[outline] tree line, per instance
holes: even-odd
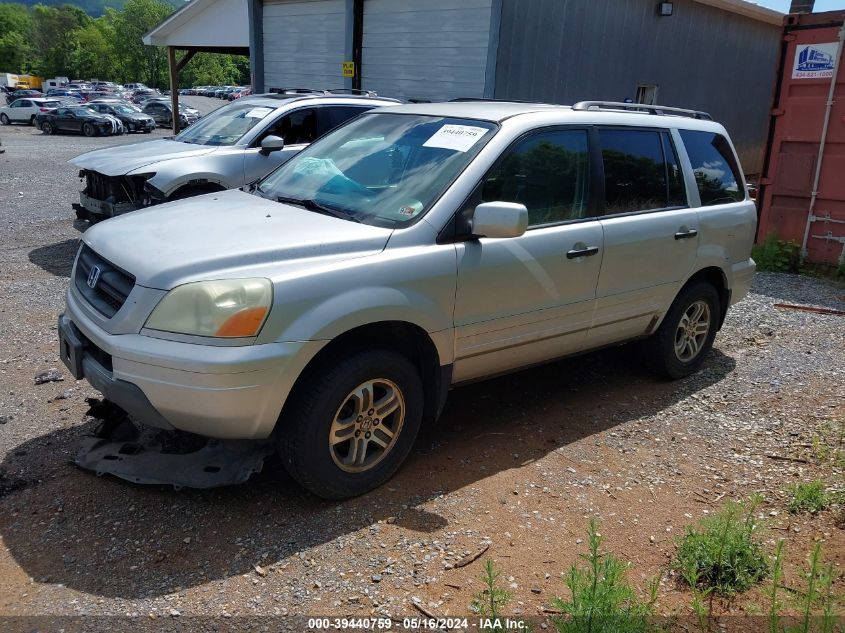
[[[98,79],[119,82],[141,82],[151,87],[165,88],[168,84],[167,56],[164,47],[146,46],[141,37],[161,22],[173,11],[173,6],[159,0],[127,0],[121,10],[107,8],[101,17],[91,17],[76,5],[47,6],[40,4],[30,7],[16,3],[0,3],[0,72],[32,74],[47,78],[62,76],[83,80]],[[246,84],[249,80],[249,59],[244,56],[198,53],[180,73],[181,86],[232,84]]]

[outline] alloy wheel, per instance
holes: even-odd
[[[696,300],[683,313],[676,329],[674,343],[674,348],[677,358],[683,362],[690,362],[700,354],[709,333],[711,325],[711,312],[709,304],[703,300]]]
[[[328,441],[330,454],[335,464],[346,472],[357,473],[369,470],[384,459],[394,447],[402,429],[406,411],[405,398],[397,385],[388,379],[378,378],[361,384],[348,394],[336,413],[330,429]]]

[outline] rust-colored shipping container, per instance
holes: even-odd
[[[802,255],[810,262],[845,264],[845,65],[843,61],[845,10],[809,14],[792,14],[785,17],[781,58],[762,177],[760,181],[760,221],[757,241],[763,241],[768,235],[775,234],[781,239],[797,241],[802,247]]]

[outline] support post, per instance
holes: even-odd
[[[180,130],[180,119],[178,93],[178,80],[179,70],[176,59],[176,49],[172,46],[168,46],[168,58],[169,74],[171,97],[172,125],[173,133],[178,134]]]

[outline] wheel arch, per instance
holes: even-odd
[[[180,185],[170,193],[168,195],[168,200],[174,200],[207,193],[221,192],[226,190],[226,187],[219,182],[205,179],[196,179]]]
[[[399,352],[411,361],[418,370],[424,387],[423,426],[435,421],[442,410],[451,381],[452,364],[441,365],[437,346],[427,331],[418,325],[407,321],[390,320],[365,324],[350,329],[335,337],[315,354],[297,378],[283,407],[276,425],[277,430],[285,417],[285,410],[301,390],[305,389],[310,377],[338,355],[354,353],[367,349],[380,348]]]
[[[691,276],[680,290],[678,294],[691,285],[703,281],[712,285],[716,290],[719,298],[720,310],[718,326],[718,330],[720,330],[725,319],[730,302],[730,289],[726,275],[723,269],[716,266],[708,266],[697,271]]]

